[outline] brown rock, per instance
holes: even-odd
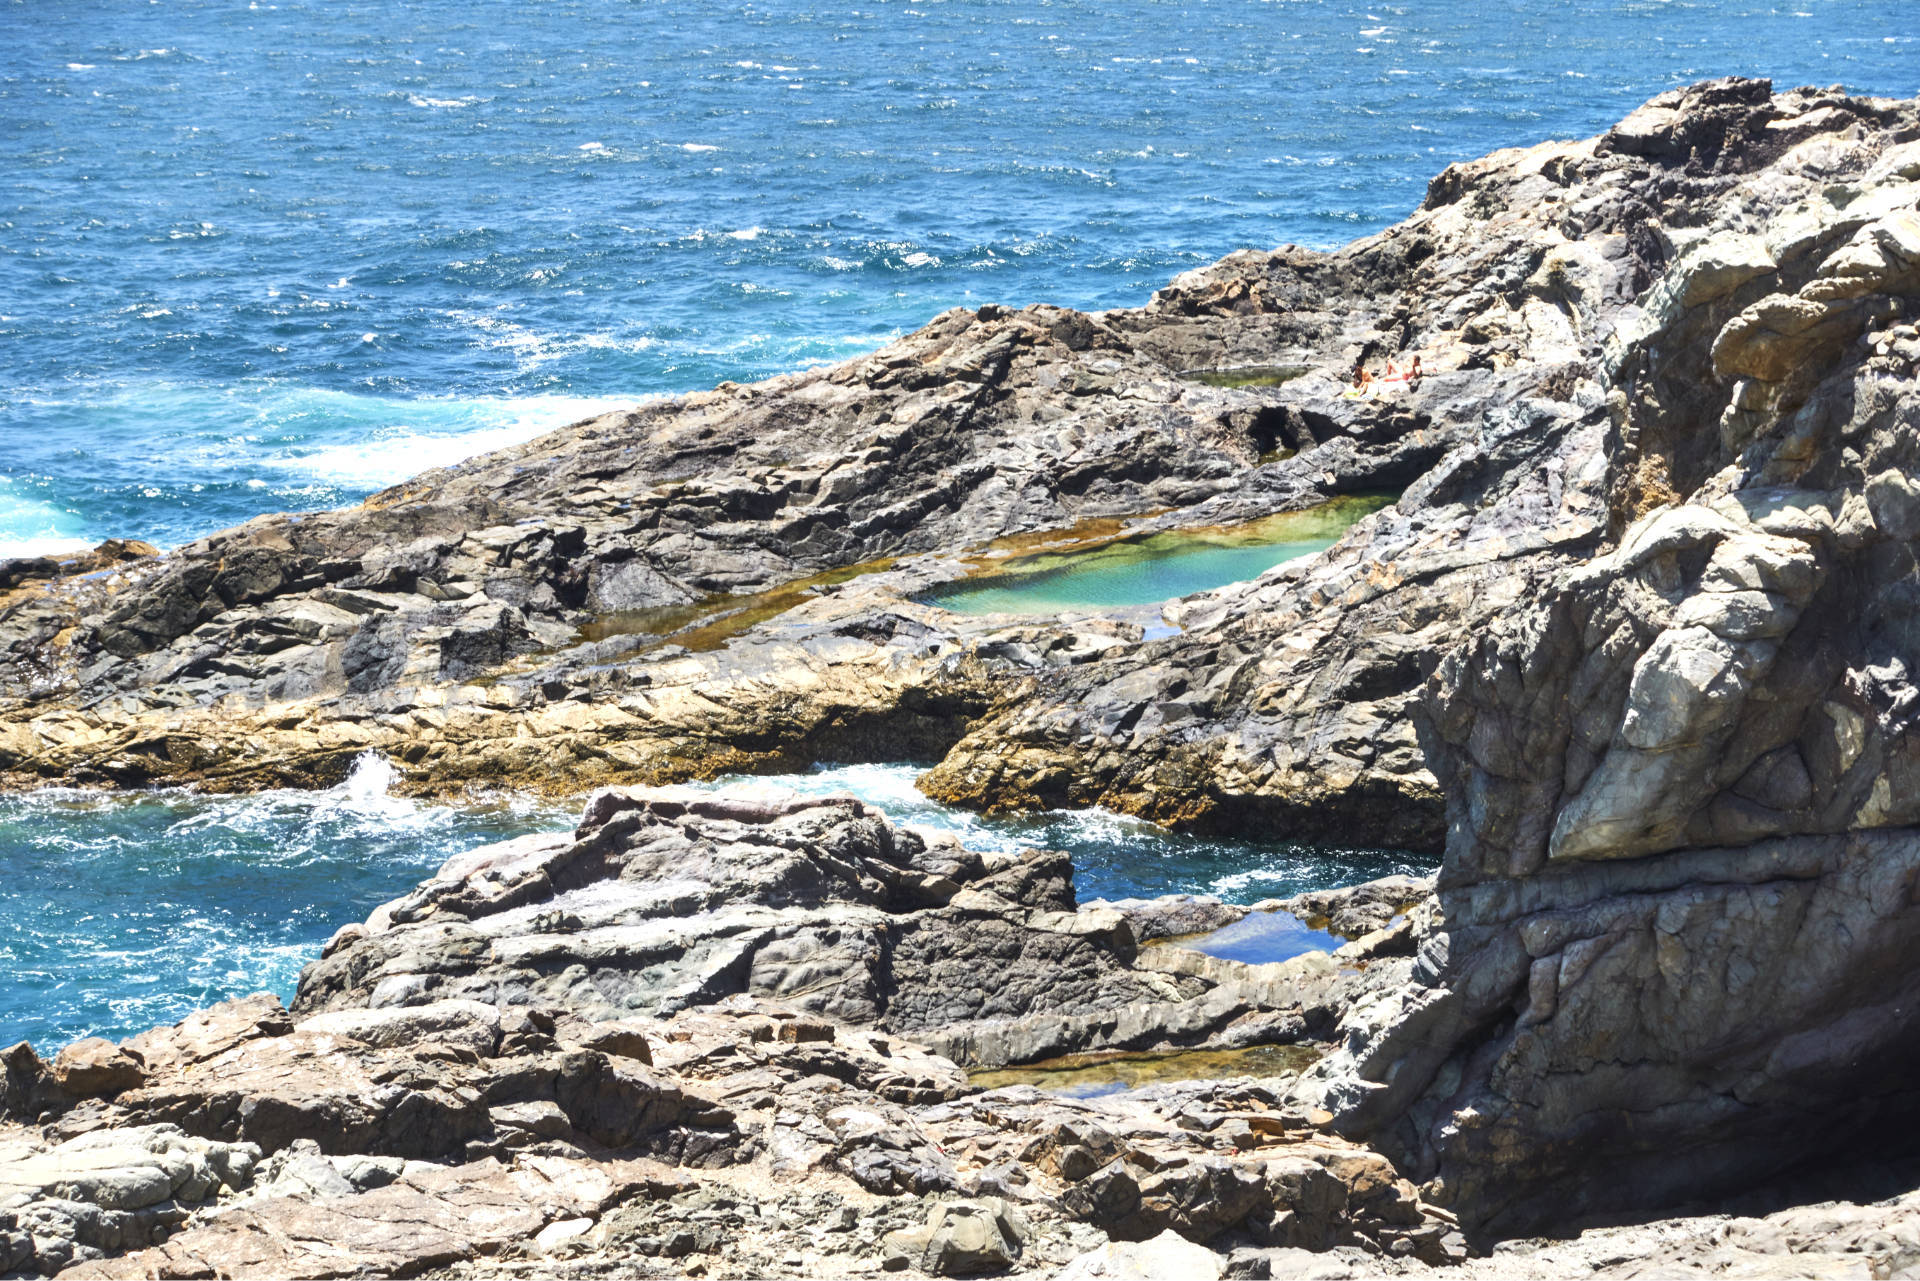
[[[110,1098],[124,1091],[140,1088],[145,1079],[144,1063],[139,1053],[100,1038],[89,1038],[69,1044],[56,1055],[52,1070],[54,1079],[61,1089],[78,1098],[101,1097]]]

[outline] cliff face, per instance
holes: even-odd
[[[1414,986],[1349,1025],[1344,1050],[1321,1068],[1321,1092],[1353,1131],[1377,1133],[1441,1194],[1498,1233],[1588,1210],[1664,1206],[1838,1151],[1858,1152],[1911,1132],[1916,1096],[1904,1064],[1920,1041],[1915,756],[1916,466],[1920,466],[1920,336],[1911,322],[1920,292],[1920,133],[1905,115],[1738,160],[1738,139],[1771,137],[1767,100],[1752,92],[1744,128],[1725,131],[1716,198],[1694,206],[1666,273],[1620,322],[1596,372],[1608,395],[1607,488],[1620,529],[1602,556],[1560,571],[1450,654],[1429,682],[1428,751],[1448,798],[1449,834],[1439,893],[1447,929],[1423,951]],[[1656,100],[1597,146],[1707,161],[1684,135],[1699,128],[1699,92]]]

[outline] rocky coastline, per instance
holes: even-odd
[[[0,786],[324,786],[376,751],[420,794],[499,784],[589,798],[575,833],[477,849],[329,942],[290,1003],[249,997],[127,1041],[5,1050],[0,1123],[0,1273],[73,1276],[619,1275],[1476,1276],[1904,1276],[1920,1268],[1920,1195],[1896,1173],[1914,1152],[1919,787],[1911,637],[1920,495],[1920,104],[1729,78],[1662,95],[1597,139],[1543,144],[1448,168],[1405,223],[1334,252],[1241,252],[1175,280],[1144,308],[1091,315],[1046,306],[959,311],[854,362],[617,412],[401,485],[347,511],[265,517],[166,554],[118,543],[80,560],[0,563]],[[1193,898],[1082,904],[1064,855],[989,855],[895,825],[859,802],[699,794],[676,783],[827,761],[927,760],[926,793],[983,811],[1098,805],[1178,828],[1393,846],[1432,855],[1438,873],[1251,908],[1331,929],[1344,944],[1280,963],[1228,961],[1195,941],[1250,910]],[[1383,489],[1399,495],[1320,554],[1146,615],[1093,609],[1040,616],[955,614],[927,591],[1033,550],[1231,526]],[[1000,1080],[1064,1065],[1134,1064],[1145,1083],[1090,1099]],[[1366,399],[1343,395],[1344,370],[1418,352],[1428,376]]]

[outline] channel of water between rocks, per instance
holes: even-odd
[[[120,796],[61,789],[0,797],[0,963],[13,977],[0,999],[0,1041],[58,1045],[85,1035],[125,1036],[228,997],[268,989],[290,999],[298,972],[334,930],[433,874],[447,858],[468,848],[530,832],[566,830],[578,820],[578,805],[504,795],[452,805],[390,797],[391,768],[367,756],[344,786],[323,792],[278,791],[246,796],[207,796],[177,788]],[[1243,904],[1425,868],[1420,856],[1397,851],[1312,846],[1275,839],[1203,840],[1100,810],[989,818],[939,805],[913,787],[920,765],[897,763],[823,767],[805,774],[716,780],[693,788],[749,794],[854,794],[902,823],[954,833],[976,849],[1052,848],[1072,854],[1081,901],[1196,892]],[[1219,954],[1248,961],[1274,960],[1338,942],[1287,917],[1260,915],[1220,932]]]

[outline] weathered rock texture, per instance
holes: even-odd
[[[1345,1049],[1320,1066],[1319,1093],[1350,1133],[1375,1135],[1439,1198],[1494,1235],[1600,1209],[1645,1210],[1759,1179],[1798,1163],[1910,1143],[1919,1095],[1904,1066],[1920,1043],[1920,919],[1913,898],[1920,853],[1913,625],[1920,507],[1909,478],[1920,468],[1920,337],[1908,318],[1920,310],[1920,119],[1912,105],[1769,97],[1763,84],[1727,81],[1660,98],[1601,139],[1561,149],[1553,165],[1588,185],[1640,196],[1646,216],[1628,237],[1664,245],[1665,269],[1596,347],[1592,375],[1607,407],[1602,470],[1587,483],[1606,496],[1612,531],[1600,556],[1559,570],[1450,654],[1431,679],[1428,756],[1447,791],[1450,827],[1438,898],[1447,926],[1423,948],[1411,988],[1349,1016]],[[1438,198],[1511,200],[1506,171],[1491,169],[1436,186]]]
[[[1671,251],[1647,226],[1670,164],[1574,146],[1503,155],[1440,179],[1430,210],[1338,252],[1242,252],[1177,281],[1142,309],[1088,315],[1047,307],[949,312],[896,345],[838,367],[680,398],[610,415],[388,491],[353,511],[265,518],[107,576],[25,580],[0,602],[0,778],[127,784],[169,779],[229,788],[336,781],[360,750],[384,750],[417,789],[501,780],[561,790],[841,760],[949,757],[929,780],[937,795],[985,807],[1096,802],[1178,824],[1265,828],[1437,849],[1442,802],[1411,726],[1421,684],[1448,647],[1596,544],[1606,528],[1602,346]],[[1408,490],[1330,557],[1182,609],[1183,636],[1149,643],[1127,622],[964,620],[906,597],[1012,537],[1231,523],[1362,490]],[[1430,377],[1371,401],[1342,399],[1339,380],[1354,362],[1418,350]],[[1189,370],[1252,365],[1308,369],[1282,386],[1219,387],[1181,378]],[[1792,98],[1779,113],[1867,110]]]
[[[854,800],[766,802],[604,791],[574,835],[482,847],[338,936],[307,970],[291,1013],[268,995],[227,1003],[118,1045],[83,1041],[45,1064],[25,1045],[10,1050],[0,1113],[39,1128],[0,1127],[0,1269],[89,1277],[411,1275],[442,1267],[676,1271],[695,1264],[710,1275],[1047,1273],[1085,1251],[1173,1232],[1196,1243],[1320,1250],[1339,1245],[1440,1262],[1464,1249],[1450,1216],[1425,1205],[1385,1158],[1318,1128],[1327,1118],[1288,1105],[1285,1077],[1179,1080],[1079,1102],[1022,1084],[980,1093],[957,1065],[1120,1047],[1240,1046],[1329,1031],[1356,994],[1405,983],[1405,958],[1315,955],[1280,965],[1237,965],[1174,946],[1136,947],[1124,912],[1076,907],[1069,868],[1055,855],[989,858],[895,828]]]

